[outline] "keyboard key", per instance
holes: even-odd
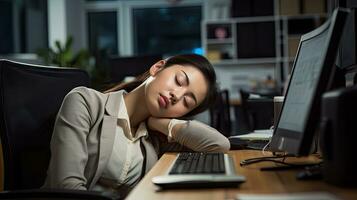
[[[225,172],[224,161],[224,154],[222,153],[202,153],[194,152],[196,153],[181,152],[183,153],[179,153],[179,155],[172,168],[169,174],[220,174],[224,174]]]

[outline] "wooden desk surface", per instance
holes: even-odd
[[[265,166],[272,166],[276,165],[269,162],[264,162],[241,167],[238,163],[243,159],[252,158],[254,157],[263,156],[260,151],[248,150],[240,150],[228,152],[233,156],[237,168],[237,172],[246,176],[247,181],[236,188],[193,189],[161,190],[151,182],[152,177],[165,174],[176,155],[175,153],[168,153],[163,156],[153,168],[135,188],[131,192],[126,199],[132,200],[145,199],[175,200],[176,199],[193,200],[234,199],[238,193],[247,194],[263,194],[284,193],[301,192],[326,191],[334,194],[343,199],[357,199],[357,188],[341,188],[330,185],[322,181],[313,180],[305,181],[296,180],[295,177],[297,170],[261,171],[259,169]],[[297,158],[289,158],[286,160],[290,162],[317,161],[317,157],[309,156],[311,157]]]

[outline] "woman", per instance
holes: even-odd
[[[178,120],[177,118],[194,115],[206,109],[214,101],[216,89],[216,78],[213,67],[204,57],[193,54],[175,56],[158,62],[151,66],[148,72],[135,81],[125,85],[118,85],[103,93],[84,87],[75,88],[65,97],[57,117],[51,143],[51,158],[47,176],[44,187],[104,191],[126,194],[155,163],[163,152],[168,149],[178,149],[182,146],[195,151],[227,151],[230,147],[228,140],[214,129],[202,123],[191,120]]]

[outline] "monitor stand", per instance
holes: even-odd
[[[275,156],[259,157],[242,160],[240,163],[241,166],[249,165],[254,163],[263,162],[271,162],[279,164],[282,164],[279,166],[275,166],[263,167],[259,169],[262,171],[272,171],[283,170],[300,169],[304,169],[320,167],[322,162],[311,162],[295,163],[291,163],[285,162],[285,158],[292,157],[296,157],[292,155],[273,155]]]
[[[282,166],[278,166],[264,167],[260,168],[261,171],[279,171],[284,170],[301,169],[303,169],[296,174],[296,178],[299,180],[313,180],[322,179],[322,162],[315,162],[293,163],[288,163],[283,160],[287,157],[294,157],[289,155],[285,155],[281,156],[277,155],[276,156],[264,157],[260,157],[243,160],[240,162],[241,166],[247,165],[260,162],[272,162],[276,163],[283,164]],[[278,160],[275,159],[279,158],[277,159],[283,159],[282,161]]]
[[[313,167],[318,166],[321,164],[319,163],[302,163],[300,164],[301,163],[297,164],[284,166],[280,166],[264,167],[260,168],[261,171],[273,171],[284,170],[299,169]]]

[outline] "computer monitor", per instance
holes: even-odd
[[[126,77],[130,76],[133,77],[137,76],[148,70],[151,66],[163,58],[162,57],[161,55],[143,55],[141,56],[119,57],[112,57],[109,59],[110,69],[110,73],[111,81],[112,83],[119,82],[123,81]]]
[[[335,60],[340,40],[349,10],[339,8],[334,11],[329,19],[322,25],[318,28],[302,36],[295,59],[291,76],[282,109],[278,121],[276,129],[275,127],[270,147],[273,152],[283,152],[297,156],[302,155],[309,155],[311,146],[319,121],[321,97],[323,93],[327,90],[329,80],[334,68]]]

